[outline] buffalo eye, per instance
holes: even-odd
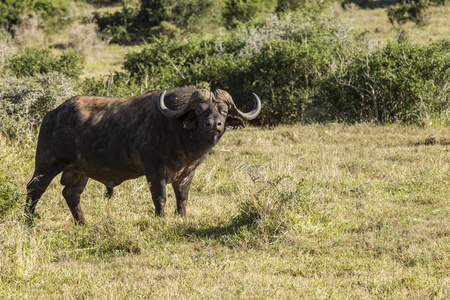
[[[224,106],[219,106],[218,110],[220,114],[226,117],[228,114],[228,108]]]

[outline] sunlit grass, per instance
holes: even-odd
[[[35,228],[29,230],[20,222],[21,208],[14,209],[0,223],[0,297],[57,298],[183,298],[334,298],[445,299],[449,297],[450,279],[447,272],[450,265],[449,253],[450,131],[442,127],[418,127],[329,124],[330,125],[282,126],[272,129],[247,128],[239,131],[228,131],[205,163],[198,168],[192,187],[186,218],[182,219],[173,214],[175,207],[173,192],[169,188],[168,215],[164,220],[153,216],[154,210],[147,184],[143,178],[126,182],[115,189],[115,196],[111,199],[104,198],[105,186],[91,181],[82,196],[82,203],[88,225],[84,227],[74,225],[68,208],[61,195],[61,186],[56,178],[38,204],[37,211],[40,215]],[[22,149],[1,140],[1,173],[13,179],[23,192],[32,172],[34,145]],[[278,202],[289,188],[298,199],[309,200],[312,210],[298,210],[302,202],[293,202],[277,217]],[[255,217],[244,223],[242,214],[248,207],[271,218]],[[281,177],[289,178],[276,185],[271,184]],[[327,216],[323,221],[313,221],[323,213]],[[434,143],[426,144],[433,137]]]
[[[445,6],[431,7],[428,9],[429,17],[427,24],[423,26],[419,26],[412,22],[408,22],[400,27],[396,23],[394,28],[388,20],[387,12],[385,8],[369,9],[351,9],[342,11],[338,9],[338,14],[341,19],[352,27],[359,30],[367,32],[368,36],[375,46],[379,42],[383,42],[389,39],[397,39],[401,31],[408,38],[415,43],[424,43],[433,42],[450,37],[450,25],[448,20],[448,16],[450,12],[450,4],[443,5]]]

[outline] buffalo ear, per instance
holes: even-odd
[[[187,129],[191,129],[195,128],[196,123],[195,118],[195,113],[194,111],[190,111],[186,116],[183,122],[183,128]]]
[[[227,116],[226,121],[226,125],[227,127],[231,127],[232,129],[245,128],[244,122],[238,118],[230,116]]]

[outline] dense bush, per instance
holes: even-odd
[[[357,34],[327,14],[297,12],[270,17],[263,21],[256,21],[231,34],[213,37],[208,39],[198,36],[192,36],[188,39],[174,38],[155,38],[141,51],[127,54],[124,64],[125,72],[117,73],[106,81],[90,80],[84,86],[86,93],[109,95],[133,95],[148,90],[162,89],[176,86],[195,85],[213,90],[219,88],[227,90],[233,97],[238,106],[246,110],[252,92],[258,93],[263,102],[263,111],[255,122],[268,125],[304,121],[325,120],[395,122],[416,122],[444,112],[448,109],[448,88],[446,84],[448,76],[448,41],[426,46],[419,46],[406,43],[391,42],[369,50],[368,43],[363,34]]]
[[[407,0],[390,7],[387,10],[388,17],[390,22],[394,27],[395,21],[399,26],[409,21],[413,22],[419,25],[425,25],[429,17],[429,15],[427,11],[430,5],[430,1],[426,0]]]
[[[147,37],[150,32],[143,32],[139,25],[138,14],[138,10],[134,8],[126,6],[123,6],[121,11],[118,11],[114,13],[106,13],[104,14],[94,13],[94,20],[98,25],[101,36],[110,38],[112,43],[120,43],[125,44],[134,43],[142,37]]]
[[[234,28],[238,26],[248,22],[255,18],[259,18],[272,13],[275,12],[277,1],[275,0],[224,0],[224,8],[223,13],[224,25],[228,28]]]
[[[95,19],[103,36],[107,36],[112,38],[111,42],[126,44],[135,43],[140,43],[143,39],[147,39],[153,36],[163,35],[173,37],[182,34],[201,32],[205,32],[214,28],[218,28],[222,23],[221,18],[221,1],[205,0],[198,1],[190,0],[185,0],[181,1],[173,0],[142,0],[139,8],[135,7],[131,7],[124,4],[121,11],[118,11],[113,14],[109,13],[103,14],[95,14]]]
[[[81,58],[75,51],[66,51],[57,57],[53,54],[51,50],[42,48],[25,48],[24,50],[19,52],[11,58],[8,61],[7,65],[11,73],[17,76],[31,76],[37,74],[44,74],[52,72],[57,72],[72,78],[77,78],[81,73],[82,68],[81,63]]]
[[[74,82],[64,75],[57,73],[49,73],[47,74],[39,74],[32,76],[19,77],[13,76],[1,76],[0,81],[0,132],[5,135],[11,138],[19,136],[24,138],[34,136],[34,131],[41,123],[42,119],[46,112],[54,108],[75,94],[76,87]]]
[[[316,85],[321,76],[327,72],[335,60],[353,55],[358,47],[350,48],[358,43],[359,37],[352,35],[348,28],[339,24],[333,19],[327,16],[305,15],[297,14],[286,14],[282,17],[272,16],[257,26],[242,27],[239,32],[225,37],[216,37],[206,40],[194,35],[188,40],[160,38],[156,39],[142,50],[126,55],[124,66],[129,82],[147,89],[161,89],[175,86],[192,85],[214,89],[220,88],[229,91],[238,105],[247,103],[252,92],[258,93],[263,101],[264,109],[259,119],[260,123],[273,124],[301,121],[308,96],[308,90]],[[115,78],[120,80],[125,75],[120,75]]]
[[[20,25],[21,21],[21,16],[25,13],[35,12],[45,21],[55,20],[62,21],[63,17],[68,15],[70,5],[69,1],[61,0],[0,0],[0,28],[7,28],[7,30],[11,30],[14,25]]]
[[[416,45],[409,43],[400,43],[392,41],[366,55],[356,57],[347,65],[330,74],[319,83],[315,97],[314,104],[321,109],[322,117],[329,120],[390,122],[398,121],[412,123],[423,121],[434,115],[450,114],[449,72],[450,68],[450,41],[443,41],[427,45]]]

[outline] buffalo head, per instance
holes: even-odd
[[[167,117],[173,119],[184,117],[183,123],[183,127],[187,129],[195,129],[200,138],[204,138],[213,142],[217,142],[225,131],[226,125],[234,127],[245,127],[241,120],[251,120],[257,117],[261,109],[261,102],[257,95],[253,93],[254,107],[250,112],[246,113],[239,111],[229,93],[223,90],[217,90],[213,93],[203,89],[193,92],[188,103],[184,106],[176,110],[168,109],[165,103],[165,98],[166,90],[159,95],[157,102],[158,107],[162,114]]]

